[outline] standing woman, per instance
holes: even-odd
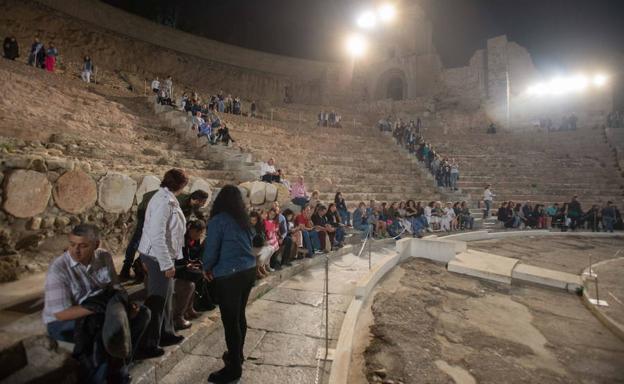
[[[58,55],[58,51],[53,42],[50,42],[49,46],[46,52],[45,63],[45,69],[49,72],[54,72],[56,63],[56,58]]]
[[[81,75],[82,80],[87,83],[90,83],[90,79],[93,71],[93,65],[92,60],[89,56],[85,56],[83,61],[83,65]]]
[[[206,279],[213,282],[215,298],[220,308],[221,317],[225,333],[227,349],[223,356],[225,367],[209,375],[208,381],[214,383],[227,383],[239,379],[242,374],[243,350],[247,328],[245,310],[250,292],[255,283],[256,275],[256,261],[252,249],[252,238],[248,216],[239,188],[230,184],[221,189],[212,206],[203,256],[203,266]]]
[[[334,203],[336,207],[341,219],[341,223],[347,226],[351,226],[351,218],[345,201],[343,197],[341,192],[336,192]]]
[[[146,210],[142,236],[138,249],[140,253],[140,258],[147,272],[147,298],[144,304],[151,310],[152,316],[149,326],[145,333],[142,354],[146,357],[156,357],[161,355],[165,352],[161,347],[177,344],[183,340],[184,336],[179,336],[174,333],[172,310],[172,298],[174,289],[175,261],[183,258],[183,249],[185,241],[186,221],[176,196],[180,194],[188,182],[188,178],[182,170],[172,169],[165,173],[164,177],[159,189],[150,200]]]

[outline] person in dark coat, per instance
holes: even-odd
[[[19,47],[16,39],[13,35],[9,37],[5,37],[3,45],[4,55],[5,58],[11,60],[15,60],[18,56],[19,58]]]

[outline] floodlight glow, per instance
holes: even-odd
[[[381,5],[378,9],[378,13],[379,19],[383,22],[389,22],[393,21],[396,16],[396,9],[394,5],[388,3]]]
[[[533,84],[527,88],[526,93],[533,96],[556,95],[579,93],[586,91],[591,86],[598,88],[602,87],[608,83],[608,77],[603,74],[598,74],[591,78],[582,74],[578,74],[573,76],[567,77],[558,76],[546,82]]]
[[[602,87],[602,86],[606,85],[607,81],[607,76],[602,74],[598,74],[594,76],[593,80],[593,84],[598,87]]]
[[[360,57],[364,55],[366,51],[367,47],[367,42],[362,36],[357,34],[354,34],[347,37],[346,46],[347,51],[351,56],[356,57]]]
[[[357,20],[357,25],[362,28],[366,29],[370,29],[376,26],[377,22],[377,18],[376,14],[372,11],[370,10],[366,10],[368,11],[365,11],[361,14],[360,15]]]
[[[589,83],[589,81],[586,76],[581,75],[577,75],[569,79],[568,89],[571,91],[575,91],[580,92],[584,91],[587,87]]]

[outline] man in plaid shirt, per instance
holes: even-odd
[[[99,248],[100,243],[99,232],[97,226],[86,224],[81,224],[73,228],[68,238],[69,242],[68,249],[59,257],[53,261],[48,270],[45,286],[45,300],[43,314],[43,321],[46,325],[49,336],[59,341],[73,342],[76,320],[91,315],[92,311],[80,305],[86,298],[96,295],[108,287],[120,288],[117,275],[115,271],[111,254],[106,250]],[[133,304],[129,315],[133,346],[137,343],[151,315],[147,308]]]

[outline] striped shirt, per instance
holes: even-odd
[[[68,251],[53,261],[48,270],[45,285],[45,297],[43,315],[43,322],[47,324],[57,320],[55,314],[75,305],[79,305],[86,298],[97,293],[108,286],[118,284],[118,280],[110,253],[103,249],[97,249],[90,264],[86,266],[74,260]]]

